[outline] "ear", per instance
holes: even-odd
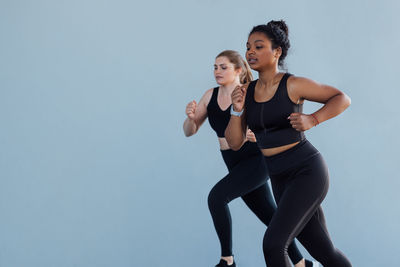
[[[238,75],[240,75],[241,74],[243,69],[241,68],[243,67],[238,67],[240,68],[235,69],[235,73]]]
[[[279,59],[282,54],[282,48],[280,47],[276,47],[278,48],[274,49],[274,56],[275,58]]]

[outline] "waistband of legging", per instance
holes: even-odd
[[[260,150],[255,142],[246,141],[241,147],[240,149],[236,151],[231,149],[224,150],[220,150],[223,155],[226,154],[226,155],[233,154],[240,155],[238,154],[248,153],[259,152]]]
[[[300,143],[289,149],[285,151],[275,155],[271,156],[264,156],[266,162],[270,173],[272,175],[281,173],[292,169],[300,165],[304,162],[313,157],[319,154],[319,152],[307,139],[303,139]]]
[[[261,151],[260,150],[255,142],[246,141],[239,150],[235,151],[231,149],[225,150],[220,150],[223,158],[226,164],[230,165],[232,164],[236,164],[238,160],[239,161],[246,158],[250,157],[250,156],[259,154],[262,155]]]

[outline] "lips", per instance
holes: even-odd
[[[220,79],[224,77],[221,76],[216,76],[216,79]]]
[[[257,62],[257,59],[253,58],[249,58],[248,61],[249,64],[253,64]]]

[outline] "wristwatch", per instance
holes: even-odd
[[[244,109],[241,110],[243,111],[238,112],[234,111],[233,106],[234,105],[231,105],[230,114],[236,116],[240,117],[242,114]]]

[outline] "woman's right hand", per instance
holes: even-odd
[[[194,100],[190,102],[189,102],[186,107],[186,113],[187,117],[191,120],[194,120],[195,116],[195,112],[196,110],[197,104],[195,100]]]
[[[231,95],[233,108],[235,112],[241,112],[243,109],[245,100],[246,90],[247,89],[245,85],[239,85],[241,86],[237,86],[233,91]]]

